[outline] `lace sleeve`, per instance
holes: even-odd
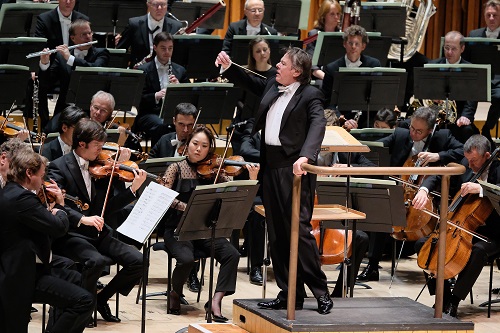
[[[163,177],[165,183],[164,187],[165,186],[171,189],[173,189],[174,184],[178,177],[180,178],[180,168],[178,164],[175,163],[168,166]],[[175,209],[183,211],[185,209],[186,205],[186,204],[175,198],[172,203],[171,207]]]

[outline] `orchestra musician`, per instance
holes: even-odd
[[[456,101],[457,117],[455,124],[445,124],[446,128],[450,129],[454,137],[458,139],[460,142],[465,143],[469,137],[470,137],[474,134],[478,134],[479,131],[474,124],[474,118],[478,103],[473,101]],[[465,48],[464,36],[459,31],[450,31],[445,35],[444,46],[444,57],[430,61],[430,63],[437,64],[470,64],[468,61],[464,60],[461,56]]]
[[[9,165],[2,164],[2,179],[6,166],[8,169],[7,182],[0,192],[0,203],[3,215],[0,235],[0,332],[28,332],[31,304],[35,302],[46,303],[58,308],[59,314],[50,327],[50,332],[83,332],[93,308],[93,295],[79,286],[82,276],[76,271],[52,267],[51,240],[65,235],[69,225],[68,216],[65,211],[63,194],[54,182],[46,187],[46,191],[55,197],[55,203],[45,207],[35,193],[42,188],[47,160],[20,143],[15,150],[11,146],[10,157],[6,160],[2,152],[2,162],[7,161]]]
[[[171,62],[171,58],[173,53],[173,36],[165,32],[161,32],[155,36],[153,43],[154,51],[156,55],[153,60],[140,66],[139,69],[144,71],[146,78],[137,117],[134,124],[134,131],[144,131],[151,136],[151,143],[153,147],[162,135],[172,131],[170,124],[164,124],[163,120],[159,116],[161,111],[163,98],[165,97],[166,89],[169,84],[190,83],[186,75],[186,70],[181,65]]]
[[[130,18],[127,26],[121,35],[119,33],[115,38],[116,48],[123,49],[130,49],[131,56],[130,61],[132,66],[138,63],[153,52],[153,40],[155,36],[161,32],[165,32],[171,34],[175,34],[182,27],[182,23],[166,16],[167,12],[167,0],[147,0],[146,2],[149,10],[148,14],[142,16]]]
[[[244,10],[245,16],[242,20],[230,23],[225,35],[223,43],[222,51],[226,52],[226,54],[230,55],[232,49],[233,35],[246,35],[250,36],[261,35],[277,35],[277,31],[273,28],[262,22],[264,16],[265,6],[263,0],[245,0]]]
[[[337,0],[324,0],[320,6],[319,11],[318,9],[317,19],[314,23],[314,28],[308,32],[308,37],[310,37],[318,34],[319,31],[326,32],[335,32],[339,31],[340,17],[342,12],[342,8]],[[322,80],[325,74],[323,70],[317,66],[313,66],[313,70],[312,72],[313,76],[317,78]],[[316,40],[306,45],[306,51],[312,58],[313,56],[316,44]]]
[[[48,178],[53,180],[69,194],[76,196],[89,203],[89,209],[81,212],[72,202],[67,202],[67,208],[70,227],[67,235],[56,240],[53,245],[54,251],[75,261],[83,264],[82,287],[94,294],[96,289],[96,283],[105,266],[109,264],[109,258],[122,267],[115,277],[101,290],[96,299],[97,310],[106,321],[119,323],[120,319],[112,315],[107,301],[117,292],[127,295],[142,276],[142,268],[143,258],[141,253],[136,249],[120,241],[114,237],[111,229],[104,222],[111,223],[121,209],[136,199],[136,194],[146,177],[146,172],[140,169],[135,172],[135,176],[130,187],[126,188],[123,182],[114,177],[110,187],[109,198],[106,194],[110,182],[109,178],[92,179],[89,169],[89,164],[98,158],[106,139],[106,133],[102,125],[93,120],[84,118],[77,123],[73,132],[72,153],[67,154],[51,162],[49,166]]]
[[[404,165],[408,158],[417,155],[422,162],[421,166],[437,163],[441,165],[445,165],[452,162],[458,162],[462,160],[463,156],[463,144],[454,138],[450,131],[446,129],[440,129],[435,131],[431,138],[430,136],[436,123],[436,113],[431,109],[427,107],[420,107],[412,115],[409,129],[396,127],[392,134],[379,140],[385,147],[389,147],[389,153],[391,154],[390,163],[390,167],[400,167]],[[386,242],[389,238],[389,235],[385,233],[371,233],[368,255],[369,263],[358,277],[358,281],[379,281],[379,276],[378,266],[382,257]],[[427,144],[428,148],[425,153],[423,149],[428,140],[432,140]]]
[[[374,128],[385,129],[393,129],[398,125],[397,122],[397,116],[395,112],[387,108],[383,108],[379,110],[378,110],[375,116],[374,117]]]
[[[362,54],[369,42],[368,36],[365,29],[363,27],[356,25],[352,25],[346,29],[343,36],[343,45],[346,50],[346,55],[326,65],[323,69],[325,73],[322,86],[322,90],[325,96],[325,107],[330,105],[333,87],[334,73],[339,71],[339,67],[380,67],[381,65],[379,60],[369,56]],[[358,127],[358,123],[353,119],[351,115],[344,114],[347,120],[344,126],[349,130]],[[340,115],[337,111],[338,117]],[[362,122],[361,118],[359,121]]]
[[[298,269],[295,308],[302,309],[305,296],[304,282],[310,289],[317,300],[319,314],[328,314],[333,306],[326,284],[326,277],[321,268],[319,253],[315,239],[311,233],[311,219],[313,210],[316,175],[304,172],[301,163],[316,163],[325,130],[325,120],[322,102],[323,94],[316,88],[309,85],[311,72],[311,59],[304,50],[297,48],[290,48],[277,64],[277,76],[266,80],[250,76],[237,66],[232,66],[230,58],[224,51],[220,52],[216,60],[216,65],[221,65],[224,70],[223,75],[236,84],[262,96],[253,133],[262,130],[261,163],[263,170],[263,201],[266,212],[273,270],[280,291],[276,299],[266,302],[259,302],[258,306],[268,309],[283,309],[287,307],[288,284],[288,270],[290,247],[289,243],[291,219],[291,195],[294,175],[301,176],[302,185],[299,236]]]
[[[443,304],[443,312],[457,318],[458,303],[466,298],[489,258],[500,251],[500,230],[498,226],[498,213],[494,210],[486,220],[486,224],[475,231],[481,235],[488,238],[490,243],[474,237],[472,251],[465,267],[459,274],[453,290],[450,289],[449,280],[444,280],[445,286]],[[478,194],[478,200],[483,196],[481,184],[470,182],[471,178],[479,171],[488,160],[491,155],[491,148],[489,140],[481,135],[473,135],[466,142],[464,146],[464,153],[465,157],[460,163],[466,167],[465,173],[457,176],[452,176],[450,180],[450,194],[454,195],[459,192],[462,197],[468,194]],[[413,201],[414,208],[420,209],[425,206],[428,200],[428,191],[440,190],[441,176],[428,176],[423,182]],[[492,184],[500,184],[500,163],[497,158],[488,166],[478,178]],[[418,240],[414,247],[418,253],[428,237]],[[435,279],[431,279],[428,285],[431,295],[435,294]]]
[[[484,18],[486,23],[486,27],[473,30],[469,33],[469,37],[482,37],[487,38],[500,39],[500,0],[488,0],[484,6]],[[489,109],[486,121],[481,131],[481,134],[491,140],[490,130],[494,128],[496,125],[500,116],[500,78],[497,74],[491,83],[491,105]]]
[[[203,179],[197,172],[197,165],[214,155],[215,149],[215,139],[211,131],[203,125],[197,125],[187,139],[187,159],[169,165],[164,176],[165,186],[176,190],[179,194],[172,204],[175,211],[167,218],[164,238],[167,248],[176,260],[176,266],[172,275],[172,290],[169,295],[170,301],[170,313],[180,315],[180,297],[182,293],[183,287],[194,264],[194,249],[199,248],[208,254],[211,244],[211,240],[207,239],[191,241],[178,241],[174,235],[174,231],[178,224],[192,192],[197,185],[214,183],[213,179],[209,180]],[[215,238],[215,259],[221,264],[216,287],[211,306],[212,313],[207,313],[207,316],[212,316],[212,320],[216,322],[226,322],[228,319],[222,315],[221,310],[222,297],[235,293],[237,270],[239,259],[239,254],[235,247],[225,238]],[[256,180],[259,169],[259,165],[245,165],[252,179]],[[231,180],[222,173],[217,180],[223,182]],[[206,303],[205,310],[209,309]]]

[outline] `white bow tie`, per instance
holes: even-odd
[[[88,170],[89,164],[90,163],[86,162],[82,164],[81,163],[80,168],[83,170]]]
[[[177,146],[182,142],[176,139],[172,139],[171,141],[171,145],[173,146]]]
[[[279,85],[278,88],[279,93],[287,93],[291,91],[291,87],[290,85],[288,86],[283,86]]]
[[[75,49],[74,52],[74,56],[77,58],[81,58],[81,59],[85,58],[88,54],[88,50],[83,50]]]

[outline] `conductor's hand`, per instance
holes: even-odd
[[[256,163],[252,164],[249,164],[245,165],[245,166],[249,173],[249,176],[250,180],[257,180],[258,173],[260,169],[260,164]]]
[[[81,224],[88,225],[86,226],[91,226],[95,227],[98,231],[102,231],[103,226],[104,224],[104,220],[102,217],[98,216],[82,216],[81,221],[80,219]]]
[[[468,183],[463,183],[461,186],[461,193],[460,193],[462,197],[468,194],[479,194],[481,189],[481,185],[477,183],[467,182]]]
[[[224,70],[228,68],[231,64],[231,60],[230,58],[225,51],[221,51],[218,55],[215,62],[215,66],[218,67],[220,64]]]
[[[293,171],[294,175],[300,176],[301,175],[305,175],[308,173],[302,169],[301,165],[308,162],[308,158],[306,157],[300,157],[293,165]]]
[[[49,64],[50,60],[50,54],[44,54],[40,56],[40,62],[45,65]],[[44,52],[49,51],[48,47],[43,49]]]
[[[456,125],[460,127],[463,126],[467,126],[471,124],[471,122],[469,118],[462,116],[456,121]]]
[[[147,172],[142,169],[136,169],[138,170],[134,170],[135,177],[130,188],[133,193],[135,194],[136,192],[142,185],[146,179],[147,175]]]
[[[418,158],[421,162],[422,163],[421,166],[425,166],[429,164],[429,163],[436,162],[440,160],[439,154],[438,153],[422,152],[418,154]]]
[[[417,209],[422,209],[426,206],[429,199],[428,198],[427,193],[426,191],[421,189],[421,190],[418,191],[414,198],[412,202],[412,205]]]
[[[68,47],[69,46],[63,45],[56,46],[56,48],[57,52],[63,56],[63,58],[67,61],[71,55],[70,51]]]
[[[155,97],[156,101],[158,101],[163,98],[164,98],[166,93],[166,89],[165,88],[155,93]]]

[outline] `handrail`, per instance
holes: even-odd
[[[440,220],[446,221],[448,204],[447,200],[449,192],[449,184],[450,176],[463,174],[465,171],[465,166],[455,163],[451,163],[444,167],[386,167],[382,168],[378,167],[321,167],[304,163],[300,166],[307,172],[324,175],[345,175],[345,176],[358,175],[442,175],[441,190],[441,206]],[[294,176],[292,195],[292,210],[290,242],[290,253],[287,310],[287,320],[295,320],[295,305],[296,295],[295,293],[297,278],[298,239],[299,229],[300,201],[301,185],[300,176]],[[436,297],[434,318],[442,318],[444,280],[441,278],[444,274],[445,253],[446,245],[446,233],[447,223],[440,223],[440,237],[438,249],[438,267],[436,281]]]

